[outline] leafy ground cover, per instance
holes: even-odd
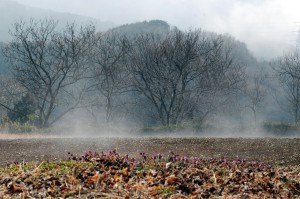
[[[241,159],[228,160],[224,158],[204,158],[180,156],[171,151],[165,155],[159,154],[153,155],[141,152],[138,157],[133,158],[125,154],[120,154],[115,150],[103,152],[94,152],[90,151],[82,155],[74,155],[69,152],[67,160],[26,162],[15,162],[0,169],[0,198],[20,197],[21,198],[41,198],[52,197],[57,198],[61,197],[80,198],[227,198],[270,198],[274,197],[291,198],[300,196],[300,167],[296,165],[294,166],[274,166],[256,161],[252,161]]]

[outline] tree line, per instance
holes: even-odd
[[[58,28],[58,22],[50,19],[38,20],[16,22],[10,32],[13,39],[3,47],[3,54],[10,64],[12,85],[17,84],[19,89],[12,89],[10,96],[21,96],[17,102],[11,105],[9,96],[0,101],[1,106],[7,109],[9,118],[16,121],[25,122],[29,120],[29,115],[34,115],[34,123],[42,128],[51,126],[69,113],[76,110],[84,110],[97,123],[113,124],[122,118],[138,119],[145,124],[152,125],[175,126],[187,122],[201,122],[215,114],[226,110],[235,111],[241,107],[249,109],[253,114],[256,123],[257,113],[265,98],[268,87],[266,81],[268,77],[261,71],[250,72],[249,62],[241,58],[241,47],[237,47],[238,42],[229,36],[209,33],[201,30],[182,31],[171,27],[167,31],[138,33],[133,36],[129,36],[119,31],[96,32],[94,25],[80,26],[74,23],[68,24],[63,28]],[[299,65],[294,54],[279,59],[275,62],[274,67],[284,87],[295,117],[295,122],[299,121],[300,100]]]

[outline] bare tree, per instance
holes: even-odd
[[[299,51],[295,51],[295,52],[288,54],[287,54],[276,60],[274,64],[275,66],[274,68],[278,75],[279,75],[279,79],[282,86],[283,91],[288,104],[286,111],[291,114],[295,123],[298,124],[300,120],[300,58]]]
[[[109,32],[98,35],[94,48],[92,60],[91,75],[89,78],[91,80],[89,90],[93,92],[93,97],[98,96],[94,104],[98,104],[100,108],[105,106],[105,120],[108,125],[112,121],[114,117],[114,113],[119,112],[121,107],[124,107],[124,93],[128,91],[129,85],[129,70],[127,70],[126,65],[127,54],[129,53],[130,47],[130,43],[127,38],[123,35],[116,33]]]
[[[131,67],[134,87],[151,103],[155,112],[154,117],[158,117],[162,125],[176,125],[189,117],[193,117],[195,111],[203,101],[202,100],[208,95],[218,91],[227,92],[232,89],[240,79],[240,67],[234,64],[230,55],[230,48],[224,48],[221,37],[208,37],[200,31],[195,31],[183,32],[174,30],[165,36],[156,34],[142,34],[134,41],[133,48],[131,55]],[[204,116],[208,114],[209,110],[204,112]]]
[[[79,81],[84,73],[88,54],[91,46],[95,30],[94,26],[89,26],[77,28],[75,24],[69,24],[61,31],[57,31],[57,21],[45,19],[40,21],[31,20],[28,22],[17,22],[11,31],[11,35],[13,39],[5,49],[4,54],[12,65],[13,76],[19,84],[35,97],[38,103],[38,115],[40,127],[47,127],[55,122],[69,111],[77,107],[82,99],[82,95],[77,95],[73,103],[61,104],[66,95],[75,96],[71,93],[69,87]]]
[[[246,89],[245,90],[246,97],[248,102],[247,103],[246,107],[247,107],[251,110],[253,114],[254,120],[255,125],[257,125],[257,113],[259,108],[261,108],[263,101],[267,94],[267,91],[265,87],[266,77],[263,73],[263,71],[260,71],[260,73],[256,73],[252,76],[248,76],[248,80]]]

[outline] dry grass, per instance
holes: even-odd
[[[131,198],[146,197],[150,196],[165,198],[188,198],[194,196],[199,198],[232,196],[240,198],[284,197],[288,198],[300,196],[299,172],[300,156],[300,138],[294,138],[177,138],[109,138],[97,137],[83,138],[62,137],[55,135],[31,134],[9,134],[1,133],[0,138],[0,165],[4,168],[7,163],[14,165],[1,170],[0,183],[0,198],[5,196],[12,197],[44,197],[48,196],[57,197],[78,196],[86,194],[92,197],[103,197],[110,198],[114,196],[123,198],[127,196]],[[87,163],[75,158],[75,162],[64,162],[70,153],[77,157],[88,151],[106,151],[110,149],[116,149],[122,154],[127,154],[138,161],[145,160],[141,166],[138,162],[129,163],[127,168],[119,165],[111,167],[110,162],[120,158],[124,160],[131,160],[128,156],[111,153],[102,157],[85,156]],[[170,151],[172,151],[172,160],[166,159],[157,163],[158,153],[169,159]],[[50,184],[54,182],[54,186],[50,186],[46,190],[38,184]],[[82,175],[74,175],[74,168],[80,169]],[[126,187],[119,186],[123,179],[126,183]],[[149,155],[141,160],[141,152]],[[109,163],[107,167],[103,167],[103,161]],[[98,171],[104,175],[101,181]],[[192,179],[200,176],[201,184],[197,184],[199,178]],[[37,178],[39,183],[32,187]],[[161,179],[168,179],[162,183]],[[102,188],[101,193],[96,193]],[[37,195],[42,192],[45,195]]]
[[[0,169],[0,198],[162,198],[185,199],[208,198],[299,198],[300,194],[299,173],[299,166],[280,167],[268,165],[255,161],[248,161],[240,159],[229,161],[223,158],[219,159],[203,159],[195,157],[191,158],[184,156],[180,156],[171,151],[169,154],[164,156],[160,154],[152,155],[141,153],[139,160],[126,155],[119,154],[116,150],[105,152],[88,152],[80,156],[69,154],[69,161],[48,161],[25,163],[20,163],[16,162],[4,168]]]
[[[61,136],[53,135],[46,135],[35,133],[21,133],[23,134],[15,133],[0,133],[0,139],[28,139],[45,138],[58,138]]]

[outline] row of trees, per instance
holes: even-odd
[[[208,117],[225,112],[233,112],[243,108],[251,111],[256,124],[258,113],[270,90],[269,81],[273,75],[268,71],[261,69],[258,62],[247,52],[246,47],[229,36],[219,35],[198,30],[192,30],[184,32],[175,28],[171,29],[164,25],[164,31],[139,33],[135,35],[122,34],[121,30],[100,33],[96,31],[94,26],[90,25],[78,27],[75,23],[66,25],[63,29],[59,27],[56,21],[46,19],[41,21],[31,20],[27,22],[16,22],[11,31],[12,41],[5,45],[2,52],[10,64],[11,76],[1,78],[5,83],[1,91],[0,105],[8,110],[8,115],[11,119],[24,122],[31,118],[36,118],[36,124],[40,127],[49,127],[72,111],[80,109],[85,111],[97,123],[104,122],[109,125],[119,119],[126,117],[135,120],[139,119],[145,124],[178,125],[184,122],[201,122]],[[282,96],[286,96],[287,112],[292,113],[296,124],[300,119],[300,86],[299,53],[282,56],[271,65],[280,79]]]
[[[242,65],[235,60],[232,53],[232,47],[224,42],[224,38],[219,35],[208,34],[199,30],[185,32],[175,29],[170,30],[164,33],[142,33],[130,38],[120,33],[113,32],[97,33],[92,25],[81,27],[71,24],[66,25],[63,30],[59,30],[56,22],[52,20],[34,21],[28,22],[17,22],[11,32],[13,39],[4,49],[3,53],[11,65],[12,77],[25,91],[24,93],[34,99],[36,107],[35,113],[40,127],[48,127],[57,121],[70,111],[79,108],[84,108],[96,117],[98,111],[104,107],[105,113],[105,121],[110,124],[113,120],[116,112],[123,111],[129,114],[131,110],[144,110],[154,123],[159,122],[166,126],[179,124],[186,120],[201,120],[222,102],[213,99],[217,96],[223,96],[217,100],[225,100],[226,96],[241,89],[245,79]]]

